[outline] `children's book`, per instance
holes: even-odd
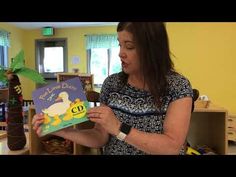
[[[78,76],[74,78],[61,82],[51,84],[33,91],[32,96],[35,105],[36,113],[43,113],[44,117],[44,122],[42,126],[41,136],[48,134],[67,127],[87,121],[89,120],[86,115],[89,104],[86,98],[86,96],[83,90],[81,82]]]

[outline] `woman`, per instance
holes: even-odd
[[[95,128],[87,130],[63,129],[54,134],[73,141],[79,144],[95,148],[104,147],[104,154],[131,154],[135,155],[150,154],[184,154],[184,145],[190,122],[193,92],[190,84],[187,78],[175,72],[170,56],[167,32],[164,24],[157,22],[122,22],[117,25],[118,38],[120,49],[119,55],[121,59],[122,67],[122,72],[109,76],[104,82],[102,87],[100,96],[101,106],[92,108],[88,112],[88,116],[91,121],[95,122]],[[43,119],[42,115],[35,115],[33,119],[34,129],[39,133]]]

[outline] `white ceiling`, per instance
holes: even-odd
[[[119,23],[117,22],[8,22],[8,24],[10,24],[22,29],[40,29],[44,27],[51,26],[49,27],[60,28],[76,27],[93,26],[101,26],[116,25]]]

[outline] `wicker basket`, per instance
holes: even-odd
[[[208,108],[210,103],[210,101],[196,100],[194,104],[196,108]]]
[[[73,143],[71,141],[67,140],[64,139],[59,137],[57,138],[58,137],[53,137],[53,138],[45,140],[42,141],[42,142],[44,149],[47,153],[59,155],[69,155],[73,153]]]

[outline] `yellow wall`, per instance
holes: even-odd
[[[85,39],[85,35],[88,34],[100,34],[104,33],[115,34],[116,32],[116,26],[107,26],[105,27],[85,27],[75,28],[71,28],[61,29],[63,30],[57,29],[56,32],[56,36],[59,37],[67,37],[68,43],[68,68],[69,72],[72,72],[72,69],[75,68],[79,68],[80,72],[85,73],[87,72],[87,61],[86,56]],[[79,56],[81,62],[77,65],[73,65],[72,67],[72,63],[71,60],[73,56]]]
[[[25,49],[24,44],[25,39],[24,38],[24,30],[20,29],[8,24],[0,22],[0,28],[1,28],[9,32],[10,32],[10,46],[8,51],[9,57],[9,62],[10,64],[10,59],[16,56],[21,49]],[[27,96],[25,97],[25,95],[29,95],[29,91],[27,90],[28,86],[26,86],[28,83],[31,84],[33,83],[28,82],[28,80],[23,77],[19,77],[22,86],[23,96],[23,97],[27,98],[30,98]],[[26,56],[26,51],[25,54]],[[27,64],[27,59],[26,62]],[[28,87],[31,88],[33,87]]]
[[[177,70],[189,78],[193,87],[199,89],[200,94],[207,94],[213,103],[224,107],[228,109],[230,113],[236,113],[236,108],[234,98],[236,98],[236,75],[233,71],[236,61],[233,59],[236,58],[236,23],[191,23],[187,22],[183,23],[176,23],[169,22],[167,25],[171,50],[176,57],[173,57],[175,65]],[[107,33],[115,33],[116,26],[111,26],[109,27],[92,27],[74,28],[56,29],[55,38],[67,38],[68,46],[68,63],[69,71],[72,71],[72,67],[78,67],[81,72],[86,72],[87,67],[84,34]],[[22,30],[0,23],[0,27],[10,31],[11,33],[12,46],[9,51],[10,57],[12,57],[22,48],[24,49],[25,53],[27,67],[35,68],[35,39],[43,39],[40,30]],[[31,93],[35,88],[35,84],[27,79],[21,79],[23,90],[23,94],[25,98],[31,98]],[[79,56],[81,60],[80,64],[76,66],[72,66],[71,59],[74,56]]]
[[[89,34],[116,33],[116,26],[107,26],[103,27],[85,27],[75,28],[55,29],[55,35],[51,38],[67,38],[68,50],[68,71],[72,73],[72,68],[79,68],[81,73],[82,72],[86,73],[87,71],[86,53],[85,46],[85,39],[84,35]],[[25,53],[25,58],[26,66],[33,69],[35,68],[35,39],[43,39],[47,38],[41,35],[41,30],[24,30],[16,28],[8,24],[4,23],[0,23],[0,27],[10,32],[11,32],[11,46],[9,49],[9,58],[14,57],[22,48]],[[26,99],[31,99],[32,92],[35,88],[35,83],[28,79],[20,76],[21,85],[22,83],[23,97]],[[73,56],[80,56],[80,64],[72,66],[71,60]]]
[[[10,41],[11,41],[10,43],[11,45],[9,49],[9,59],[15,57],[15,56],[23,47],[23,30],[22,30],[11,25],[5,24],[7,23],[0,22],[0,29],[3,29],[11,33],[10,36]]]
[[[199,89],[201,95],[204,94],[208,95],[213,104],[222,106],[228,109],[230,113],[236,113],[236,107],[235,103],[236,93],[236,75],[235,71],[236,61],[236,23],[167,23],[167,27],[169,35],[169,39],[172,53],[176,56],[174,59],[175,65],[178,70],[189,78],[193,87]]]
[[[79,68],[80,72],[82,73],[86,73],[87,71],[87,64],[85,44],[85,34],[93,34],[112,33],[116,33],[116,26],[106,26],[104,27],[87,27],[73,28],[55,29],[55,34],[52,38],[67,38],[68,56],[68,71],[71,72],[73,68]],[[26,65],[31,68],[35,68],[35,40],[38,39],[43,39],[47,38],[41,35],[41,30],[25,30],[24,33],[24,39],[25,53],[26,61],[27,59]],[[35,88],[35,84],[32,82],[28,82],[28,85],[26,91],[24,92],[24,96],[28,98],[31,98],[31,93]],[[73,56],[79,56],[80,58],[80,63],[72,66],[72,62],[71,61]]]

